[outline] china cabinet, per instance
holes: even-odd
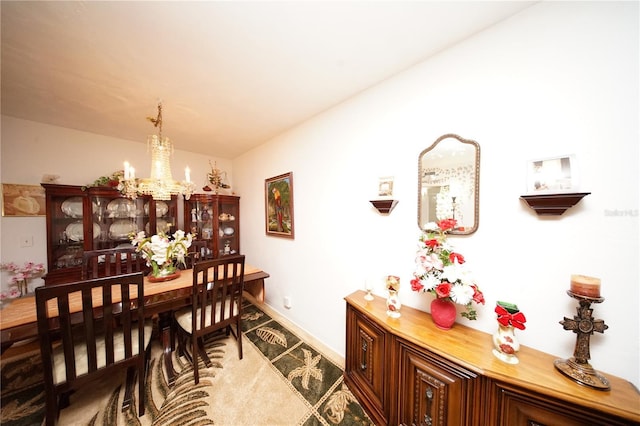
[[[346,347],[344,381],[376,425],[459,425],[550,426],[579,425],[640,425],[639,395],[632,383],[606,373],[612,388],[607,392],[579,385],[556,371],[552,363],[557,357],[523,346],[518,353],[520,363],[515,365],[502,362],[492,355],[492,335],[456,323],[451,330],[443,331],[435,326],[429,314],[406,306],[402,308],[402,317],[395,319],[387,316],[384,298],[376,297],[371,301],[364,299],[365,292],[359,291],[346,297]]]
[[[177,226],[177,197],[167,201],[157,201],[149,197],[139,197],[135,200],[125,198],[115,189],[108,187],[94,187],[84,188],[80,186],[45,184],[41,184],[46,189],[47,254],[48,272],[45,278],[45,285],[80,280],[82,259],[84,250],[96,250],[130,245],[129,233],[144,231],[149,235],[161,231],[169,233]]]
[[[194,194],[184,203],[184,222],[186,230],[196,235],[198,240],[204,241],[203,246],[199,247],[201,258],[213,258],[240,253],[240,231],[239,226],[240,220],[239,197],[227,195],[209,194]]]

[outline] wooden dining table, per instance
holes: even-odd
[[[174,374],[170,358],[171,346],[170,338],[171,312],[190,305],[190,301],[192,292],[193,276],[191,269],[181,270],[180,276],[174,280],[161,282],[150,282],[145,276],[144,293],[144,303],[145,315],[149,317],[158,315],[160,333],[165,355],[165,363],[170,384],[173,380]],[[20,298],[11,300],[7,305],[6,299],[0,311],[0,343],[2,352],[17,342],[37,337],[37,316],[35,300],[35,296],[31,294]],[[245,263],[244,286],[245,292],[249,293],[257,302],[264,302],[264,280],[269,277],[269,274],[254,266]],[[71,313],[81,312],[82,308],[80,298],[76,301],[71,300],[70,309]]]

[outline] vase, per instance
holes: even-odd
[[[452,301],[444,299],[436,298],[431,303],[431,315],[435,325],[439,328],[444,330],[448,330],[452,328],[456,320],[457,312],[455,305]]]
[[[394,318],[398,318],[402,315],[400,314],[401,305],[397,291],[389,290],[388,295],[386,302],[387,310],[386,312],[389,317]]]
[[[494,347],[492,351],[495,356],[502,361],[511,364],[518,364],[519,362],[516,354],[519,350],[520,346],[515,334],[513,326],[504,326],[499,324],[498,329],[494,334],[492,338]]]
[[[180,276],[181,272],[179,269],[172,269],[174,270],[166,269],[161,269],[155,276],[152,271],[148,276],[148,280],[153,283],[160,282],[168,281],[176,279]]]

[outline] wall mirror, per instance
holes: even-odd
[[[458,227],[449,234],[466,235],[471,234],[477,230],[479,221],[479,192],[480,148],[478,143],[472,140],[464,139],[454,134],[447,134],[440,137],[429,147],[420,153],[418,164],[418,224],[421,230],[425,230],[427,224],[452,217],[457,220]]]

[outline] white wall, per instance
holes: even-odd
[[[383,296],[382,275],[400,275],[402,302],[427,311],[431,296],[411,292],[409,284],[417,240],[417,155],[443,134],[452,132],[481,144],[480,227],[474,235],[454,240],[477,276],[488,303],[479,309],[479,321],[458,321],[492,334],[496,327],[494,306],[497,299],[516,303],[527,316],[527,330],[517,332],[522,344],[565,358],[572,356],[576,339],[572,332],[563,330],[558,321],[576,314],[576,301],[566,295],[572,273],[601,277],[604,303],[593,306],[595,317],[604,319],[610,329],[591,337],[591,362],[595,369],[625,378],[640,386],[639,358],[638,223],[638,103],[638,2],[543,2],[324,113],[233,161],[234,181],[242,199],[242,251],[272,275],[267,282],[267,302],[340,353],[344,353],[345,321],[343,297],[363,287],[367,278],[378,280],[375,292]],[[592,193],[561,217],[538,217],[518,197],[525,193],[527,160],[575,153],[581,172],[581,191]],[[295,211],[295,241],[264,235],[264,179],[293,171]],[[370,205],[380,176],[395,176],[394,195],[400,202],[388,217],[379,215]],[[290,296],[294,304],[290,310],[283,308],[283,296]]]
[[[139,177],[150,176],[150,155],[146,150],[146,135],[142,135],[139,142],[123,140],[9,117],[2,115],[1,169],[1,182],[39,185],[44,174],[60,175],[59,184],[86,185],[101,177],[123,169],[123,163],[126,159],[134,166]],[[1,238],[0,261],[21,263],[28,261],[47,263],[45,217],[2,217],[0,221]],[[172,159],[172,171],[174,179],[184,179],[184,168],[188,165],[199,193],[206,182],[206,174],[210,170],[209,161],[217,161],[217,167],[228,172],[230,180],[232,179],[232,162],[228,160],[191,153],[179,150],[179,141],[174,141],[174,155]],[[20,247],[19,241],[24,235],[33,237],[33,247]],[[1,276],[0,287],[2,291],[8,289],[8,275],[3,271]],[[40,278],[30,283],[30,288],[44,283]],[[178,223],[183,223],[181,215]]]

